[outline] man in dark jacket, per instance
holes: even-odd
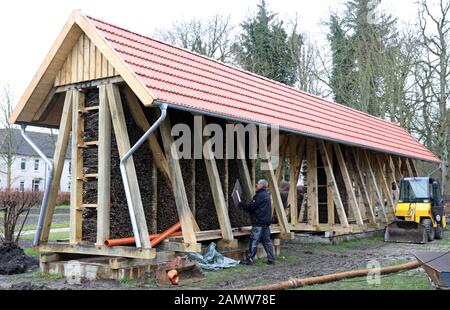
[[[248,204],[240,202],[239,207],[246,211],[251,215],[252,227],[250,241],[246,259],[242,263],[247,265],[251,265],[256,255],[258,244],[261,242],[267,254],[268,264],[274,264],[275,260],[274,249],[270,238],[271,234],[270,230],[270,226],[273,222],[272,209],[270,196],[267,190],[268,184],[267,180],[260,180],[256,185],[256,193],[251,203]]]

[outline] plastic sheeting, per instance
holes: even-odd
[[[188,253],[187,257],[189,261],[198,263],[201,268],[206,271],[214,271],[234,267],[238,265],[241,262],[239,261],[228,258],[224,256],[216,250],[216,243],[210,243],[203,255],[198,253]]]

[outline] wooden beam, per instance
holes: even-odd
[[[266,172],[271,191],[273,207],[276,213],[280,227],[282,236],[280,237],[283,239],[291,239],[292,237],[290,230],[290,226],[288,222],[286,214],[282,201],[277,181],[272,163],[269,152],[263,148],[261,151],[263,152],[263,157],[265,160],[264,162],[267,168]]]
[[[370,200],[369,193],[365,182],[363,168],[362,168],[355,149],[353,147],[352,149],[352,153],[354,161],[354,166],[355,176],[356,176],[358,180],[358,184],[361,195],[365,208],[367,217],[368,217],[370,223],[375,224],[376,224],[376,219],[374,209],[372,204]]]
[[[231,225],[228,213],[228,207],[226,203],[220,178],[215,157],[210,140],[205,141],[206,139],[203,135],[203,131],[205,124],[205,120],[202,116],[202,131],[196,134],[201,134],[200,141],[203,138],[204,145],[203,150],[203,156],[205,164],[209,182],[211,189],[212,193],[217,216],[223,239],[229,241],[234,239]]]
[[[155,133],[152,133],[148,139],[148,144],[153,156],[153,160],[158,168],[162,173],[166,179],[168,184],[171,185],[171,177],[169,171],[168,163],[163,151],[160,146],[158,142],[157,137]],[[128,105],[133,118],[138,126],[145,132],[150,129],[150,125],[140,104],[137,98],[130,88],[126,87],[125,93]]]
[[[305,148],[305,140],[302,139],[298,141],[292,139],[290,147],[290,187],[288,197],[288,205],[290,205],[290,215],[291,225],[296,225],[298,222],[298,207],[297,185],[301,168],[301,164]]]
[[[98,139],[98,167],[97,206],[97,245],[103,245],[106,240],[110,238],[110,222],[111,192],[111,115],[106,90],[106,86],[103,85],[99,87]]]
[[[157,222],[158,213],[158,170],[156,165],[153,161],[152,166],[151,174],[152,182],[152,186],[151,213],[152,219],[151,221],[150,232],[156,234],[158,230],[158,220]],[[195,193],[195,190],[192,191]]]
[[[386,212],[385,213],[384,203],[381,198],[381,195],[378,187],[376,178],[374,172],[373,172],[370,160],[365,150],[361,150],[361,155],[365,165],[367,173],[365,174],[368,176],[372,189],[373,192],[378,205],[378,208],[381,209],[381,213],[383,216],[384,221],[387,222],[388,220]]]
[[[42,233],[40,239],[41,242],[47,242],[49,235],[56,203],[56,202],[60,188],[60,182],[65,161],[68,143],[72,126],[72,113],[73,91],[68,91],[65,96],[64,105],[59,128],[58,138],[55,149],[55,153],[53,157],[54,172],[48,200],[47,211],[44,218]]]
[[[328,224],[333,225],[334,225],[336,221],[335,218],[335,207],[333,190],[328,184],[327,189],[327,220]],[[327,152],[329,162],[328,163],[330,168],[332,169],[333,167],[333,159],[334,161],[333,154],[334,156],[333,150],[333,146],[327,142],[326,147],[326,154]],[[327,173],[327,183],[330,184],[331,181],[335,184],[336,184],[335,180],[333,181],[331,177],[331,175],[332,175],[334,179],[334,173],[332,173],[329,177]],[[325,161],[325,159],[323,159],[323,154],[322,157],[323,161]]]
[[[391,215],[394,216],[395,214],[395,206],[393,198],[392,189],[392,187],[388,184],[386,175],[384,171],[382,163],[379,158],[379,157],[375,155],[374,158],[375,164],[376,162],[376,167],[379,172],[380,177],[382,181],[382,185],[384,188],[385,193],[386,191],[386,198],[388,203],[388,207],[390,207]]]
[[[411,171],[411,175],[414,177],[418,177],[418,173],[417,170],[414,159],[408,158],[406,160],[408,167],[408,171]]]
[[[392,158],[390,155],[385,155],[386,164],[387,170],[387,175],[389,182],[391,186],[394,184],[396,189],[394,191],[393,189],[394,197],[394,206],[396,206],[399,199],[399,184],[396,179],[395,168]]]
[[[308,139],[307,142],[306,152],[307,162],[307,213],[308,223],[312,225],[319,225],[318,202],[318,186],[317,163],[317,144],[316,140]]]
[[[237,149],[237,160],[240,179],[240,182],[244,193],[245,199],[248,202],[253,199],[254,191],[253,182],[252,182],[245,154],[245,150],[241,143],[239,137],[236,141]]]
[[[334,149],[338,163],[344,182],[349,204],[351,208],[357,224],[361,226],[364,225],[358,204],[353,187],[352,181],[349,172],[349,168],[346,161],[343,156],[341,148],[339,144],[333,144]]]
[[[46,115],[48,111],[47,110],[54,97],[56,93],[56,89],[54,88],[52,88],[48,94],[42,105],[41,105],[33,118],[33,120],[38,120],[36,121],[44,120],[42,119],[45,113]]]
[[[115,84],[106,84],[106,89],[111,116],[113,126],[120,158],[124,157],[131,147],[126,124],[125,119],[122,102],[120,95],[119,87]],[[152,248],[148,237],[149,233],[145,217],[136,171],[133,158],[130,156],[125,165],[125,169],[128,181],[128,183],[123,186],[128,186],[130,194],[131,203],[136,217],[136,226],[141,242],[142,248]]]
[[[281,151],[279,155],[279,163],[275,174],[278,185],[280,185],[283,178],[284,171],[285,165],[286,154],[288,150],[289,144],[289,140],[293,140],[288,138],[290,137],[288,136],[280,136],[280,149]]]
[[[334,213],[334,205],[336,205],[336,209],[339,217],[340,222],[343,227],[349,227],[348,221],[342,201],[337,185],[333,171],[331,158],[329,150],[331,151],[331,149],[328,149],[323,140],[318,141],[319,147],[319,151],[321,155],[323,163],[327,178],[327,187],[332,196],[333,202],[333,215]]]
[[[82,215],[83,193],[83,182],[82,177],[83,173],[83,149],[77,147],[83,140],[84,124],[83,115],[77,111],[84,107],[85,101],[84,94],[77,90],[72,92],[73,97],[72,112],[72,140],[71,167],[72,171],[71,175],[70,220],[70,244],[76,244],[82,240]]]
[[[178,158],[172,157],[172,147],[174,144],[173,136],[171,134],[171,128],[170,117],[168,114],[165,120],[161,125],[160,129],[165,152],[169,167],[170,174],[172,175],[172,184],[174,191],[175,199],[177,210],[181,223],[184,242],[195,247],[197,243],[192,217],[191,211],[189,207],[185,188],[180,165]]]

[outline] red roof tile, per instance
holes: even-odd
[[[306,135],[380,151],[428,161],[439,162],[438,158],[422,145],[400,126],[339,104],[331,102],[296,89],[182,49],[118,27],[91,17],[88,18],[94,26],[129,67],[148,88],[158,101],[196,110],[250,122],[279,125],[283,129]]]

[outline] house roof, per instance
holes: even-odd
[[[35,144],[39,146],[43,153],[49,158],[53,158],[55,150],[55,146],[58,136],[54,134],[40,132],[28,131],[27,130],[27,134]],[[14,156],[31,156],[40,157],[32,148],[23,138],[21,135],[20,129],[11,129],[11,136],[13,152]],[[5,154],[8,150],[8,129],[0,129],[0,153]],[[70,157],[70,148],[67,148],[66,158],[69,159]]]
[[[225,64],[111,24],[76,12],[73,23],[80,27],[98,47],[140,99],[146,107],[156,103],[166,103],[170,106],[245,122],[272,125],[279,125],[280,129],[302,135],[314,137],[378,151],[433,162],[441,162],[438,158],[421,144],[410,134],[398,125],[342,105],[324,99],[240,69]],[[20,109],[15,114],[15,120],[20,121]],[[27,102],[22,102],[23,109]]]

